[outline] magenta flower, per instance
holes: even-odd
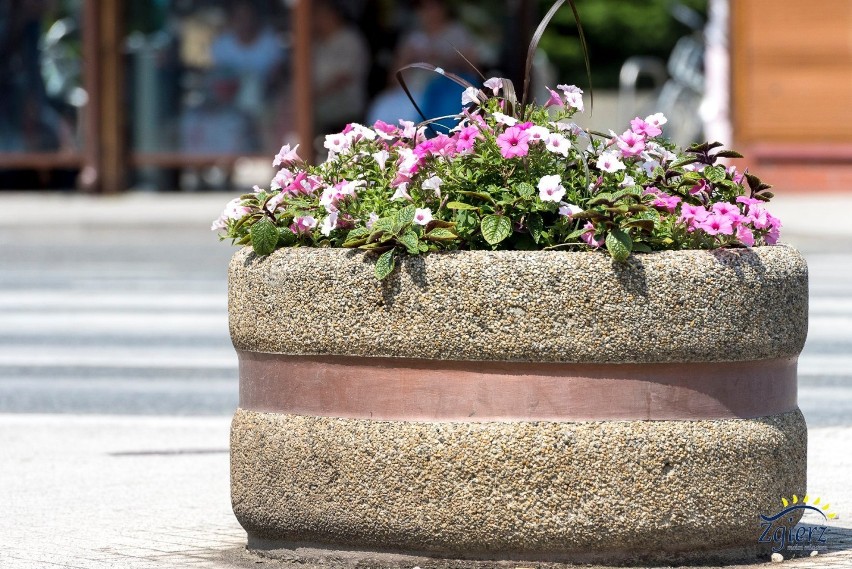
[[[302,235],[310,233],[317,225],[317,220],[312,216],[308,215],[294,218],[293,222],[289,228],[292,232],[298,235]]]
[[[631,131],[625,131],[621,136],[616,138],[617,145],[624,157],[636,156],[642,153],[645,149],[645,141],[644,137]]]
[[[738,196],[735,200],[736,202],[741,203],[748,206],[758,205],[763,203],[762,200],[757,199],[745,196]]]
[[[710,235],[730,235],[734,233],[733,223],[730,217],[714,214],[710,214],[703,222],[698,223],[697,227],[703,230]]]
[[[604,239],[595,239],[595,232],[596,228],[589,220],[584,226],[585,232],[580,235],[580,237],[589,247],[594,248],[600,248],[604,243]]]
[[[681,213],[678,219],[679,222],[684,223],[689,231],[694,230],[696,226],[704,221],[708,217],[709,213],[707,210],[700,206],[695,206],[684,203],[681,207]]]
[[[712,209],[713,212],[720,215],[729,217],[738,216],[740,212],[738,207],[736,205],[726,202],[720,202],[713,204]]]
[[[469,126],[462,129],[457,135],[455,146],[456,151],[460,153],[467,153],[473,150],[476,139],[480,139],[483,137],[476,126]]]
[[[378,120],[374,123],[373,128],[378,135],[380,137],[385,140],[391,140],[399,135],[400,129],[394,125],[392,125],[380,120]]]
[[[773,218],[778,223],[772,225],[768,233],[764,236],[765,242],[769,245],[775,245],[780,237],[780,229],[781,225],[777,219]]]
[[[754,204],[749,207],[747,219],[756,229],[765,230],[769,228],[772,224],[772,217],[765,208],[758,204]]]
[[[438,156],[448,158],[454,157],[456,153],[456,148],[455,139],[444,134],[441,134],[430,140],[432,144],[429,150],[432,156]]]
[[[660,192],[652,204],[654,207],[668,211],[670,213],[674,213],[678,205],[683,200],[677,196],[673,196]]]
[[[550,96],[548,100],[544,105],[545,108],[553,106],[559,107],[561,108],[565,106],[565,104],[560,94],[553,90],[547,87],[547,91],[549,92]]]
[[[507,159],[517,157],[522,157],[527,155],[529,150],[528,142],[529,136],[526,132],[515,126],[509,128],[497,138],[497,143],[500,148],[502,157]]]
[[[288,187],[292,182],[295,178],[295,174],[291,171],[287,169],[283,169],[277,172],[270,184],[271,189],[276,190],[281,190]]]
[[[705,179],[701,179],[696,185],[689,189],[689,193],[692,195],[696,195],[703,192],[709,192],[710,187]]]
[[[660,135],[662,132],[658,126],[647,122],[636,116],[630,123],[632,131],[637,134],[648,137],[654,137]]]
[[[741,224],[736,227],[736,236],[739,241],[744,245],[748,247],[754,246],[755,242],[754,235],[751,229],[744,225]]]

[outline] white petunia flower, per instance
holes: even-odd
[[[421,187],[425,190],[431,190],[435,193],[436,197],[440,198],[441,194],[440,188],[443,182],[441,178],[437,176],[432,176],[424,181]]]
[[[549,202],[559,202],[564,196],[566,192],[565,188],[561,184],[561,179],[559,175],[545,175],[540,180],[538,184],[539,196],[542,201]]]
[[[567,157],[570,147],[570,142],[564,135],[557,133],[551,133],[547,140],[546,149],[550,152],[558,154]]]
[[[597,168],[605,172],[612,173],[626,168],[625,164],[618,158],[618,154],[613,151],[606,151],[601,154],[596,163]]]
[[[416,208],[413,222],[419,225],[424,226],[432,221],[432,211],[428,208]]]

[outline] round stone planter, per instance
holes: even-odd
[[[796,360],[807,334],[807,266],[792,248],[779,246],[736,250],[664,252],[634,256],[622,265],[602,253],[532,252],[453,252],[405,260],[385,283],[374,280],[372,261],[356,252],[337,249],[285,249],[260,259],[247,248],[235,253],[229,270],[230,333],[240,358],[240,406],[233,420],[231,446],[232,503],[252,550],[287,559],[337,566],[447,566],[460,566],[530,564],[734,561],[765,554],[771,544],[760,544],[760,515],[776,511],[781,497],[805,493],[806,427],[796,401]]]

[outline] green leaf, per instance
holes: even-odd
[[[394,225],[394,219],[390,217],[384,217],[375,221],[371,229],[374,232],[392,232]]]
[[[401,209],[396,212],[394,218],[394,226],[397,231],[409,224],[414,220],[416,209],[414,205],[412,204]]]
[[[644,243],[640,242],[634,242],[632,246],[632,251],[635,252],[649,253],[652,252],[652,248],[648,245]]]
[[[250,233],[252,248],[257,255],[263,256],[271,254],[275,250],[279,237],[279,233],[277,228],[269,219],[264,217],[251,226]]]
[[[296,242],[297,238],[296,234],[288,228],[284,227],[279,229],[279,233],[277,245],[279,247],[284,247],[289,246]]]
[[[742,154],[733,150],[723,150],[718,152],[713,155],[716,159],[721,157],[726,158],[745,158]]]
[[[413,231],[410,230],[399,236],[398,241],[405,246],[408,253],[412,255],[416,255],[419,254],[419,240],[417,234]]]
[[[508,237],[512,232],[512,221],[506,216],[492,214],[483,217],[480,227],[483,237],[489,244],[496,245]]]
[[[685,156],[676,160],[667,166],[669,169],[673,169],[678,168],[697,162],[698,158],[695,156]]]
[[[703,173],[708,180],[714,183],[719,183],[725,179],[726,175],[725,169],[719,166],[712,166],[704,169]]]
[[[608,193],[601,193],[596,196],[587,202],[587,206],[593,206],[605,204],[608,205],[613,205],[614,201],[612,194]]]
[[[536,191],[535,187],[527,182],[522,182],[516,185],[516,190],[520,196],[526,199],[530,199],[535,195]]]
[[[447,208],[455,210],[477,210],[480,208],[461,202],[453,201],[446,204]]]
[[[650,219],[633,219],[623,224],[623,227],[628,228],[634,227],[645,231],[650,232],[654,230],[655,224],[654,220]]]
[[[622,262],[628,258],[632,249],[632,241],[628,234],[619,229],[612,229],[607,235],[605,240],[606,246],[612,258],[617,261]]]
[[[449,241],[457,239],[458,237],[456,234],[448,229],[442,228],[436,228],[431,231],[422,237],[424,240],[443,241]]]
[[[460,194],[470,197],[475,197],[495,204],[495,201],[491,195],[487,193],[482,192],[462,191],[461,190]]]
[[[358,227],[351,230],[347,235],[347,240],[352,239],[367,238],[371,233],[371,229],[364,227]]]
[[[541,216],[535,212],[528,215],[526,222],[532,238],[537,245],[540,241],[544,230],[544,224]]]
[[[375,275],[378,280],[382,280],[392,273],[395,267],[395,249],[391,249],[380,255],[376,262],[375,269]]]

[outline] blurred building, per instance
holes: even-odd
[[[848,0],[820,0],[816,2],[802,2],[798,0],[730,0],[731,94],[731,119],[736,146],[748,157],[748,163],[765,179],[774,183],[778,189],[803,190],[852,191],[852,3]]]

